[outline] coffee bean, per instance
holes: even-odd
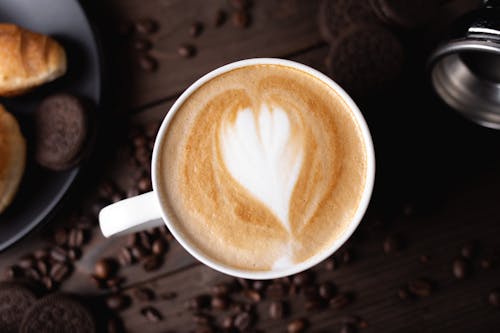
[[[423,264],[427,264],[430,261],[430,257],[427,255],[422,255],[419,257],[419,261]]]
[[[230,293],[232,289],[229,284],[223,283],[219,283],[219,284],[212,286],[211,291],[212,295],[217,296],[225,296]]]
[[[4,277],[9,280],[17,278],[21,276],[22,275],[22,271],[20,267],[15,265],[14,265],[6,268],[4,272]]]
[[[394,235],[391,235],[386,237],[384,241],[383,246],[384,253],[389,254],[393,254],[391,253],[398,252],[401,248],[401,243],[400,238]]]
[[[68,243],[69,247],[73,248],[77,248],[82,246],[84,242],[84,235],[83,230],[75,228],[70,230],[68,237]]]
[[[224,310],[228,308],[228,302],[226,298],[222,296],[216,296],[211,298],[211,307],[216,310]]]
[[[149,40],[141,38],[137,38],[139,39],[135,39],[132,43],[132,46],[135,50],[140,51],[148,51],[152,48],[152,44]]]
[[[425,297],[430,295],[432,291],[432,286],[430,282],[428,280],[424,279],[415,279],[417,280],[410,281],[408,284],[408,290],[413,294],[420,297]]]
[[[42,260],[38,260],[36,263],[36,267],[38,271],[41,275],[47,275],[49,270],[46,262]]]
[[[199,295],[191,299],[186,302],[186,308],[189,310],[195,310],[197,311],[207,307],[211,302],[211,297],[207,295]]]
[[[135,24],[135,29],[138,33],[143,34],[147,34],[145,35],[151,34],[157,31],[158,29],[158,23],[155,21],[149,18],[143,18],[145,19],[138,20]]]
[[[138,182],[138,188],[140,192],[148,192],[152,190],[152,186],[151,179],[150,177],[141,177],[141,178]]]
[[[453,261],[453,268],[452,266],[453,275],[458,279],[460,280],[465,279],[468,273],[468,264],[464,259],[458,258]]]
[[[287,332],[290,333],[298,333],[302,332],[306,329],[307,325],[307,320],[304,318],[298,318],[300,319],[296,319],[289,323],[287,327]]]
[[[209,325],[213,320],[214,319],[210,316],[206,314],[200,313],[198,313],[193,315],[192,320],[195,324],[200,325]]]
[[[245,289],[249,289],[251,285],[252,282],[249,280],[241,278],[236,278],[236,283],[240,288]]]
[[[90,275],[90,279],[97,288],[102,289],[106,288],[107,287],[104,280],[100,279],[94,275]]]
[[[160,298],[164,300],[171,300],[176,298],[177,297],[177,293],[173,292],[165,292],[161,294],[160,293]]]
[[[55,286],[51,277],[47,276],[43,276],[41,280],[42,283],[46,289],[46,290],[50,291],[54,289]]]
[[[35,261],[33,257],[31,256],[25,256],[18,261],[18,266],[24,269],[26,269],[31,268],[35,266]]]
[[[149,253],[150,252],[152,248],[151,239],[150,235],[145,231],[143,231],[139,233],[138,232],[139,244],[145,251]]]
[[[54,233],[53,238],[56,245],[62,246],[66,244],[68,238],[67,231],[66,229],[62,228],[58,228]]]
[[[329,303],[332,308],[336,310],[342,309],[343,308],[347,306],[351,301],[351,299],[347,294],[343,293],[332,298]]]
[[[342,255],[342,259],[343,263],[347,264],[353,261],[353,255],[351,251],[349,250],[345,250]]]
[[[331,271],[335,270],[336,266],[337,266],[336,263],[335,259],[332,257],[325,261],[325,268],[327,271]]]
[[[155,294],[153,290],[152,289],[143,287],[144,288],[135,288],[132,290],[132,294],[134,298],[140,301],[144,302],[153,300],[155,298]]]
[[[161,257],[154,255],[152,255],[145,258],[142,265],[144,270],[147,272],[153,271],[158,269],[162,265],[162,261]]]
[[[241,331],[245,331],[246,330],[251,326],[252,322],[252,318],[249,312],[243,312],[236,315],[236,316],[234,320],[234,326]]]
[[[482,259],[480,262],[481,267],[484,269],[490,269],[492,267],[492,263],[491,259],[485,258],[487,259]]]
[[[229,331],[231,331],[234,327],[234,318],[231,316],[228,316],[224,317],[221,323],[221,327],[226,330]]]
[[[320,297],[326,300],[328,300],[334,296],[335,292],[335,288],[332,283],[326,282],[319,285],[318,293]]]
[[[299,273],[294,276],[292,281],[294,285],[298,286],[299,287],[303,287],[312,283],[313,279],[312,273],[309,271],[304,271],[300,273]]]
[[[243,291],[243,295],[250,300],[255,303],[259,302],[261,300],[261,296],[259,292],[256,291],[251,289],[250,289]]]
[[[187,44],[182,44],[184,45],[180,45],[177,51],[179,55],[185,58],[189,58],[195,56],[196,54],[196,49],[193,45]]]
[[[284,284],[279,282],[273,282],[273,283],[269,285],[266,291],[267,296],[272,299],[278,300],[284,298],[287,292],[286,288]]]
[[[69,266],[63,263],[59,263],[55,262],[52,266],[49,273],[51,277],[55,282],[59,283],[63,281],[67,276],[69,274],[70,270]]]
[[[260,280],[255,280],[257,281],[253,281],[252,285],[252,289],[259,292],[264,291],[265,287],[266,287],[266,283],[265,282]]]
[[[405,287],[401,287],[398,291],[398,295],[401,300],[405,300],[410,298],[410,295],[408,289]]]
[[[344,324],[341,326],[340,333],[356,333],[356,331],[355,327],[349,324]]]
[[[285,309],[284,302],[280,301],[272,301],[269,306],[269,315],[271,319],[281,319],[284,317]]]
[[[250,20],[250,18],[247,12],[242,10],[240,10],[233,13],[232,18],[233,25],[237,28],[243,29],[249,26]]]
[[[81,258],[81,254],[82,254],[80,249],[78,248],[72,248],[68,250],[68,258],[73,261],[75,261]]]
[[[128,247],[125,247],[121,248],[119,253],[118,256],[118,261],[122,267],[128,266],[129,265],[133,262],[133,258],[131,252]]]
[[[28,268],[26,271],[27,276],[36,281],[39,281],[42,277],[38,271],[34,268]]]
[[[38,249],[33,252],[33,255],[35,259],[45,259],[49,258],[49,250],[47,249]]]
[[[146,250],[142,248],[143,247],[138,245],[130,248],[130,251],[133,258],[134,259],[138,261],[140,261],[144,259],[147,255],[147,254]]]
[[[131,304],[130,300],[127,295],[121,294],[112,294],[106,298],[106,304],[109,309],[116,311],[120,311],[125,309]]]
[[[142,54],[138,56],[138,64],[141,69],[147,72],[152,72],[156,71],[158,67],[158,63],[156,59],[151,56],[147,54]]]
[[[114,260],[110,258],[104,258],[97,261],[94,267],[94,274],[97,278],[102,279],[108,279],[113,276],[116,272],[117,266]]]
[[[213,19],[213,26],[217,28],[220,27],[226,22],[227,16],[226,12],[220,9],[216,11],[214,16]]]
[[[190,36],[193,37],[198,37],[203,31],[204,26],[203,25],[201,22],[195,22],[191,24],[189,31]]]
[[[105,281],[106,286],[111,289],[115,291],[116,291],[120,290],[122,285],[125,281],[125,278],[121,277],[113,277],[106,280]]]
[[[149,306],[146,307],[142,308],[140,312],[145,317],[151,322],[158,322],[162,320],[162,315],[155,307]]]
[[[58,262],[66,262],[68,258],[67,256],[67,252],[61,247],[57,246],[53,248],[52,248],[50,252],[50,257],[54,260]]]
[[[495,307],[500,307],[500,290],[493,290],[489,293],[488,298],[489,304]]]
[[[465,244],[464,244],[461,249],[461,253],[464,258],[470,259],[474,256],[476,247],[476,244],[473,242],[469,242]]]

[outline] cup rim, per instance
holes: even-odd
[[[172,234],[185,250],[202,263],[218,271],[231,276],[259,280],[279,278],[295,274],[313,267],[333,254],[347,241],[354,232],[361,221],[369,204],[373,189],[375,174],[375,154],[371,135],[363,115],[351,97],[334,81],[322,73],[308,66],[294,61],[276,58],[251,58],[230,63],[222,66],[204,75],[189,86],[181,95],[170,108],[160,127],[154,144],[151,167],[152,183],[156,198],[160,201],[159,196],[157,176],[158,171],[156,167],[159,157],[159,149],[162,140],[176,112],[189,96],[204,84],[217,76],[235,69],[255,65],[280,65],[300,70],[309,74],[319,79],[333,89],[343,100],[348,106],[354,116],[363,136],[367,158],[367,164],[365,184],[361,198],[355,214],[347,228],[343,232],[329,247],[305,261],[282,270],[256,271],[239,269],[220,263],[203,253],[182,236],[170,219],[167,210],[159,203],[163,220]]]

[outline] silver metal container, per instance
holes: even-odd
[[[485,2],[483,7],[466,15],[457,21],[450,39],[437,47],[429,58],[428,68],[432,84],[436,92],[446,103],[469,119],[481,125],[492,128],[500,129],[500,0],[490,0]]]

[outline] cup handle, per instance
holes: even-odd
[[[152,191],[130,198],[128,198],[105,207],[99,212],[99,222],[102,233],[105,237],[109,237],[115,235],[131,233],[146,229],[164,225],[161,215],[161,210],[155,193]]]

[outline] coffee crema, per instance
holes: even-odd
[[[350,224],[358,208],[365,185],[367,169],[367,153],[361,130],[352,111],[342,98],[330,86],[307,72],[283,65],[251,65],[229,71],[208,81],[190,95],[173,117],[159,148],[159,161],[157,168],[159,197],[172,222],[187,241],[205,255],[224,265],[237,269],[263,271],[284,269],[306,260],[330,247],[343,233]]]

